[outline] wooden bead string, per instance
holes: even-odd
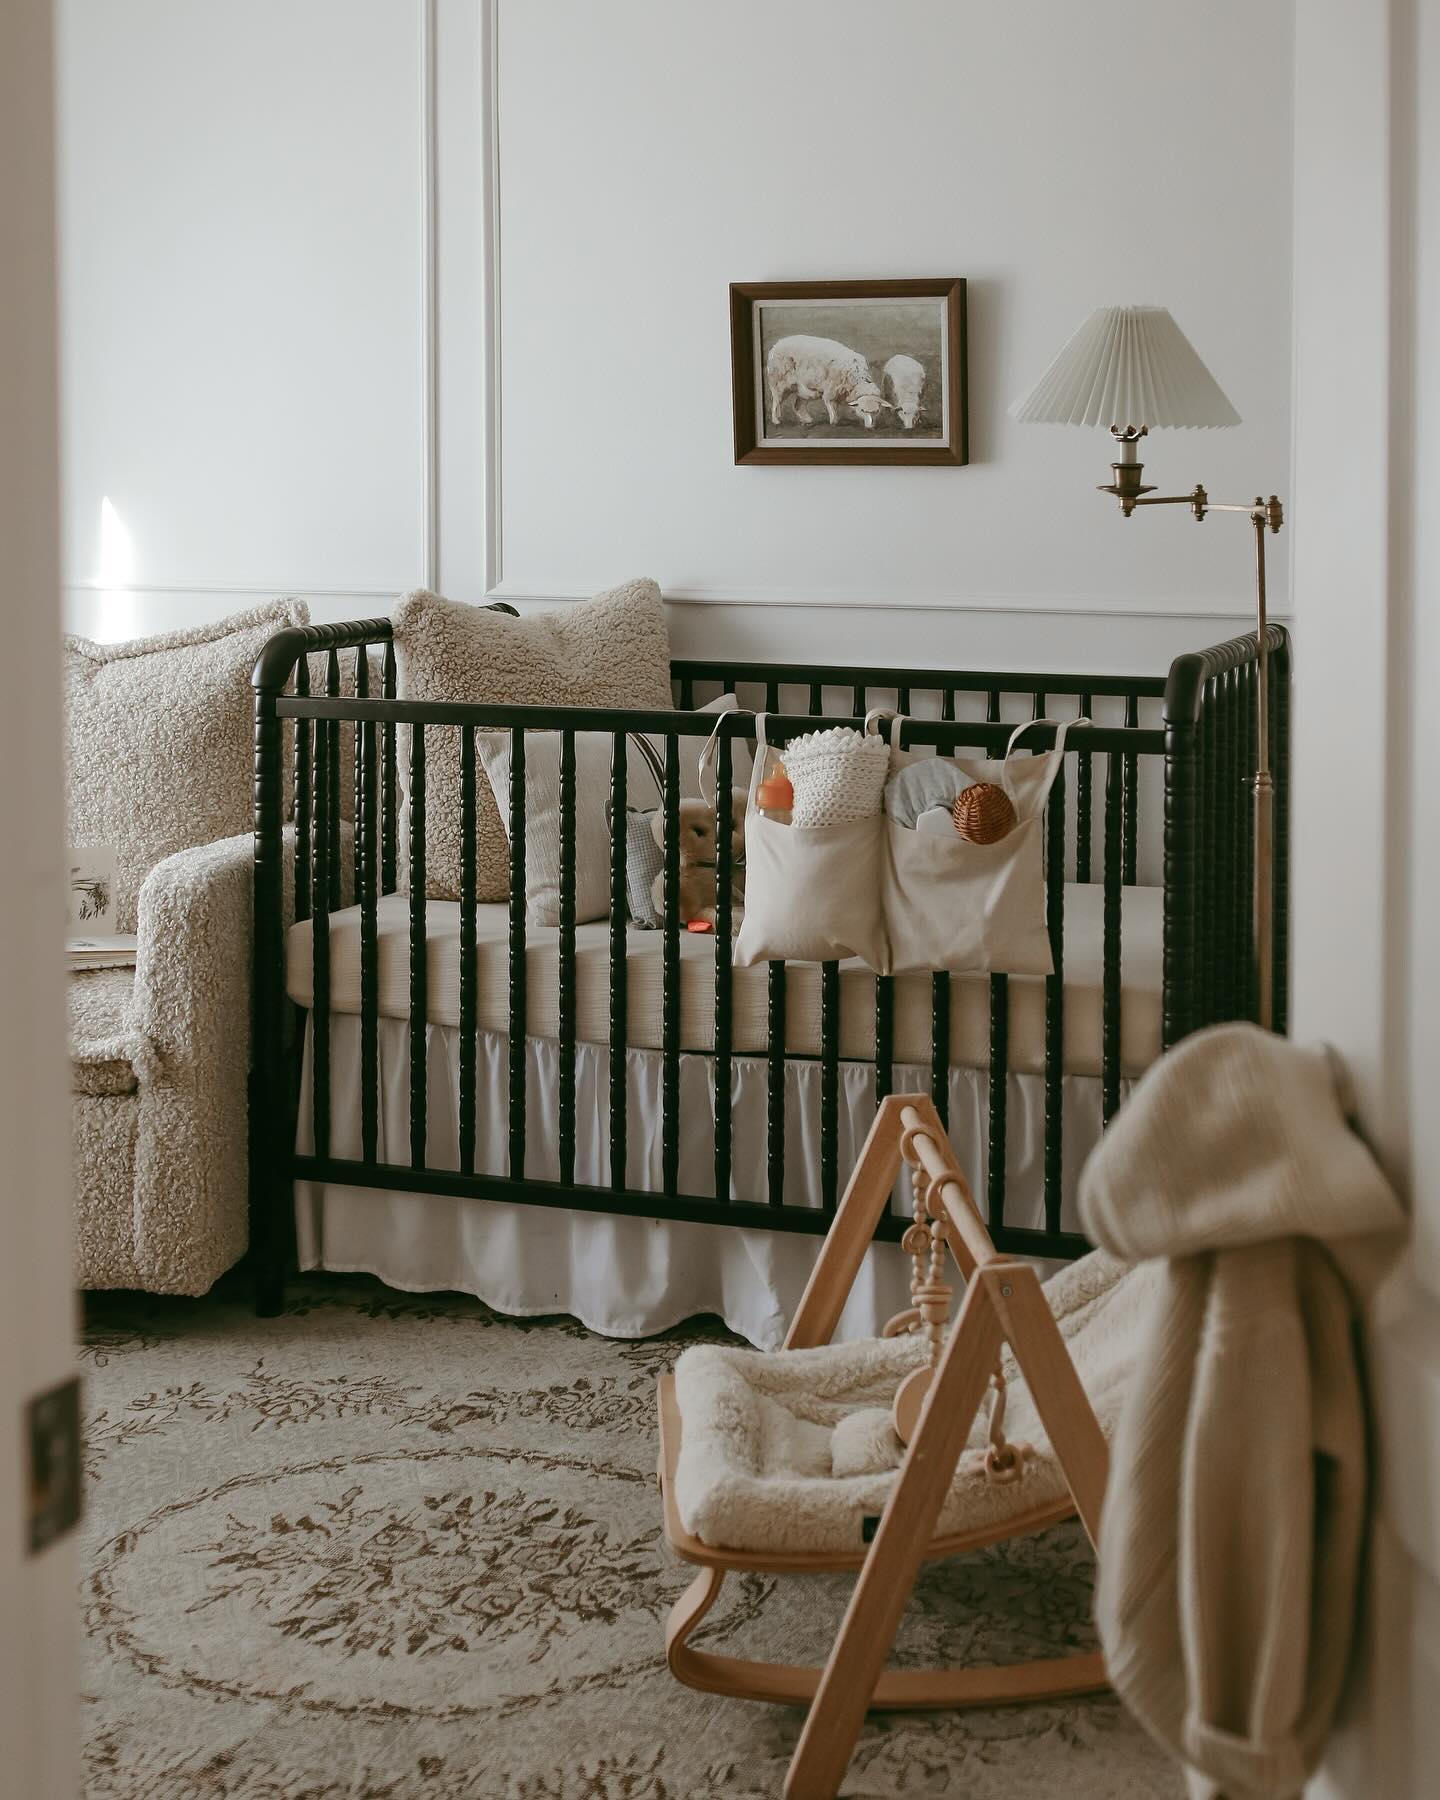
[[[910,1131],[902,1136],[902,1154],[911,1172],[914,1220],[902,1237],[901,1248],[911,1256],[912,1330],[923,1330],[927,1339],[927,1360],[932,1376],[940,1362],[954,1289],[944,1280],[944,1262],[947,1245],[943,1216],[932,1216],[932,1180],[913,1145]],[[1004,1485],[1019,1479],[1034,1452],[1030,1444],[1012,1444],[1003,1433],[1007,1385],[1000,1356],[990,1377],[991,1399],[984,1469],[987,1479]]]

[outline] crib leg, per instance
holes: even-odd
[[[260,1317],[276,1317],[283,1308],[285,1267],[280,1228],[284,1184],[277,1180],[269,1135],[275,1128],[269,1116],[276,1097],[267,1091],[268,1085],[258,1069],[251,1073],[249,1084],[248,1179],[250,1233],[249,1265],[255,1314]]]

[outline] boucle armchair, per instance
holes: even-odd
[[[86,1288],[141,1288],[158,1293],[201,1294],[246,1251],[248,1236],[247,1144],[253,836],[246,834],[167,856],[146,875],[138,895],[136,968],[73,974],[70,979],[77,1279]]]

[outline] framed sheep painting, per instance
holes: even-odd
[[[737,464],[965,464],[967,451],[966,284],[963,278],[730,284],[730,298],[735,460]]]

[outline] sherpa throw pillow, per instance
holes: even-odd
[[[67,635],[63,655],[68,833],[72,846],[113,848],[116,856],[116,930],[135,931],[139,888],[148,872],[167,855],[249,831],[254,819],[253,702],[250,675],[261,648],[278,629],[310,621],[304,602],[286,599],[182,631],[110,645]]]
[[[423,590],[401,600],[392,620],[400,697],[408,699],[522,705],[561,705],[671,709],[670,652],[660,591],[654,581],[640,578],[588,600],[524,618],[447,600]],[[462,826],[459,729],[431,726],[426,731],[426,894],[433,898],[458,899]],[[508,840],[488,783],[477,782],[477,899],[499,901],[508,895]],[[408,842],[409,812],[407,794],[401,846]]]

